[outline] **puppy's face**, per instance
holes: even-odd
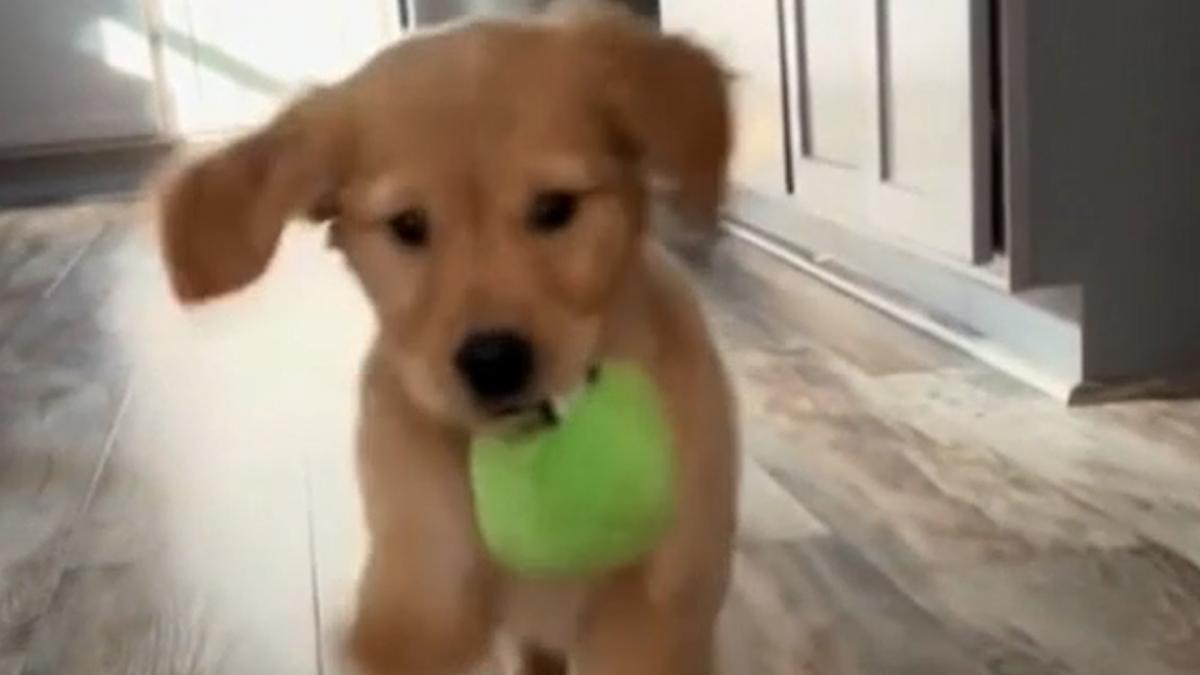
[[[331,236],[360,280],[380,319],[383,347],[413,399],[433,415],[474,426],[539,404],[576,387],[594,363],[600,333],[643,234],[647,171],[661,173],[675,185],[681,202],[707,223],[715,219],[729,146],[727,102],[721,73],[707,55],[685,43],[656,35],[622,15],[606,15],[562,22],[478,25],[409,40],[384,53],[348,80],[303,99],[261,131],[188,168],[167,185],[163,201],[164,248],[177,294],[195,301],[240,287],[262,273],[288,215],[314,211],[333,217]]]

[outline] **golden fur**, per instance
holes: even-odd
[[[309,93],[263,129],[176,171],[160,190],[162,244],[173,287],[183,302],[196,302],[236,290],[262,274],[290,217],[306,213],[332,218],[331,233],[375,308],[380,331],[363,370],[358,444],[360,481],[372,544],[348,645],[355,660],[370,674],[447,675],[464,672],[486,656],[498,634],[522,644],[526,673],[564,672],[556,653],[569,653],[574,671],[585,675],[704,675],[712,671],[712,627],[726,588],[734,519],[735,431],[729,388],[702,318],[682,275],[647,235],[648,173],[666,179],[690,221],[714,228],[729,154],[729,107],[724,75],[708,53],[680,39],[661,36],[618,11],[588,11],[515,22],[474,23],[409,39],[389,49],[341,83]],[[598,358],[620,357],[642,364],[663,393],[678,452],[677,520],[657,548],[638,565],[596,578],[547,583],[513,578],[491,564],[477,537],[465,469],[467,438],[488,419],[471,401],[453,368],[454,347],[471,328],[498,324],[519,327],[537,349],[536,393],[550,395],[575,387]],[[534,233],[525,218],[534,194],[550,188],[581,195],[577,213],[568,227],[554,233]],[[386,225],[389,217],[416,206],[430,215],[429,244],[420,250],[399,245]]]

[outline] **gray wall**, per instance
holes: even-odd
[[[25,147],[152,136],[162,129],[152,76],[123,72],[113,61],[109,30],[129,39],[132,52],[120,54],[148,67],[151,52],[138,0],[0,0],[0,153],[11,154]]]
[[[1016,0],[1023,5],[1028,52],[1024,74],[1028,133],[1028,223],[1014,223],[1014,227],[1027,227],[1031,281],[1041,283],[1081,281],[1084,287],[1084,374],[1090,380],[1110,380],[1200,371],[1200,2],[1193,0]]]

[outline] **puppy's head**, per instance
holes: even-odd
[[[476,24],[408,40],[383,53],[348,80],[305,96],[263,129],[185,167],[167,182],[161,196],[162,244],[175,291],[183,301],[196,302],[238,289],[263,273],[288,218],[306,213],[332,217],[332,235],[374,305],[382,328],[382,343],[414,400],[435,415],[472,425],[575,388],[593,363],[600,332],[642,242],[649,174],[666,179],[693,222],[715,224],[729,150],[729,113],[723,73],[705,52],[677,38],[664,37],[617,12],[525,23]]]

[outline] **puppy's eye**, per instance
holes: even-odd
[[[414,208],[403,211],[390,218],[387,225],[395,238],[406,247],[417,248],[423,247],[428,243],[429,233],[429,228],[427,215],[423,210]]]
[[[529,224],[535,229],[542,232],[552,232],[563,228],[569,224],[576,214],[579,200],[578,195],[566,191],[557,190],[542,192],[536,196],[530,210],[529,216]]]

